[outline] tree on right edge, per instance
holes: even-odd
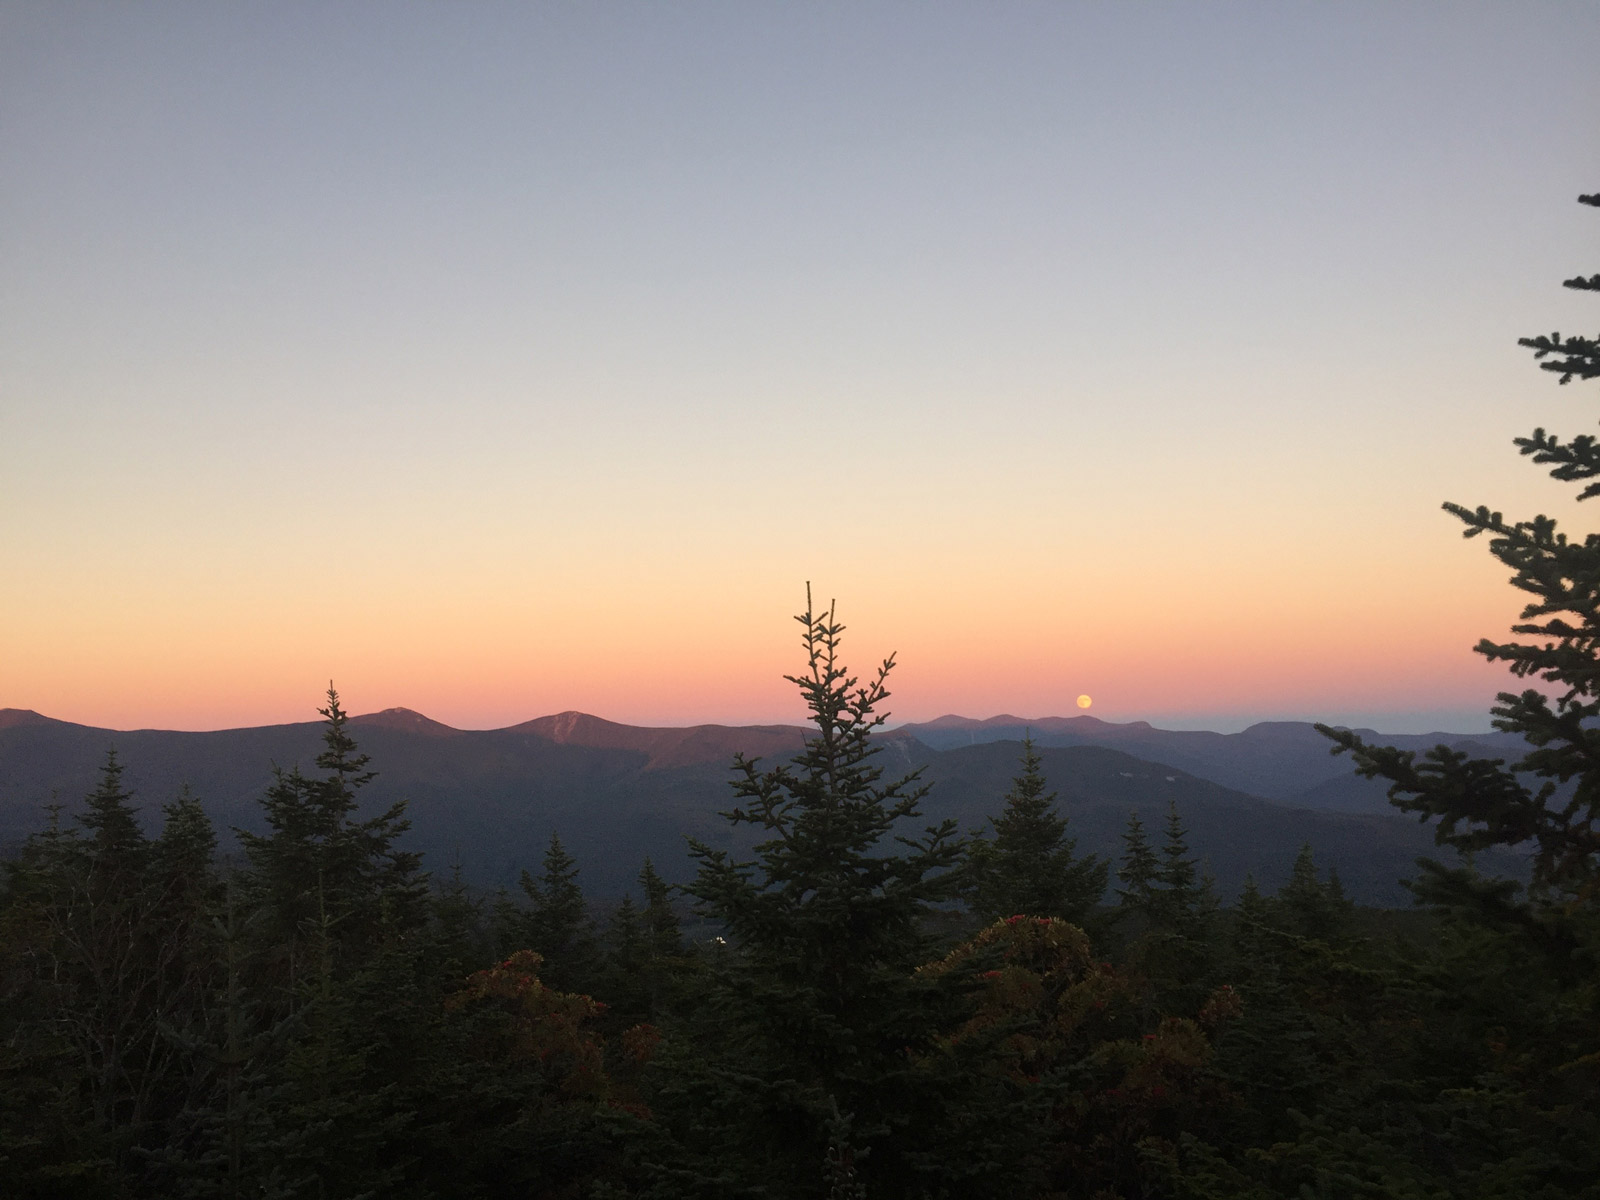
[[[1391,780],[1390,800],[1400,809],[1438,820],[1437,840],[1468,852],[1495,846],[1533,847],[1532,893],[1551,901],[1566,900],[1592,909],[1600,897],[1600,642],[1600,532],[1570,540],[1547,515],[1512,523],[1482,504],[1474,509],[1447,502],[1443,507],[1466,524],[1465,537],[1490,536],[1489,552],[1513,571],[1512,584],[1533,596],[1511,630],[1529,641],[1480,641],[1474,650],[1492,661],[1506,662],[1515,676],[1543,680],[1554,698],[1539,689],[1500,693],[1492,710],[1495,728],[1524,736],[1530,751],[1516,763],[1480,759],[1440,746],[1423,754],[1369,745],[1351,731],[1317,727],[1336,743],[1335,752],[1350,751],[1361,774]],[[1585,483],[1577,499],[1600,496],[1600,439],[1583,434],[1566,441],[1540,428],[1514,444],[1559,481]],[[1554,335],[1519,339],[1561,383],[1600,377],[1600,340]],[[1599,274],[1565,280],[1568,288],[1600,292]],[[1578,197],[1582,204],[1600,207],[1600,193]]]
[[[1391,803],[1436,825],[1436,840],[1469,856],[1456,868],[1422,859],[1422,876],[1408,886],[1442,918],[1420,968],[1428,989],[1411,994],[1421,1004],[1402,1069],[1419,1100],[1412,1114],[1417,1133],[1404,1146],[1382,1128],[1339,1144],[1350,1162],[1382,1151],[1389,1169],[1449,1175],[1451,1195],[1600,1195],[1600,1040],[1595,1020],[1600,958],[1600,533],[1569,538],[1548,515],[1514,522],[1488,508],[1445,504],[1471,538],[1488,534],[1490,553],[1512,570],[1512,584],[1531,596],[1509,641],[1480,640],[1475,651],[1543,687],[1500,693],[1492,710],[1495,728],[1523,736],[1529,749],[1517,760],[1475,759],[1441,745],[1423,754],[1371,745],[1349,730],[1317,727],[1353,758],[1361,775],[1389,779]],[[1539,428],[1514,444],[1559,481],[1582,484],[1579,500],[1600,496],[1600,442],[1591,434],[1562,439]],[[1600,378],[1600,340],[1556,335],[1519,339],[1561,383]],[[1525,848],[1531,854],[1529,886],[1477,874],[1469,855],[1493,847]],[[1565,280],[1570,288],[1600,292],[1600,275]],[[1303,1146],[1335,1144],[1314,1128],[1302,1136]],[[1582,204],[1600,206],[1597,194],[1578,197]],[[1345,1169],[1322,1159],[1319,1170]]]

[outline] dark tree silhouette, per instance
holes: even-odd
[[[832,610],[815,611],[808,587],[806,612],[799,616],[807,671],[787,678],[801,690],[815,730],[793,761],[767,769],[741,755],[735,759],[737,806],[724,815],[765,835],[748,862],[698,842],[690,843],[700,871],[686,890],[728,935],[723,998],[744,1048],[741,1119],[751,1153],[782,1163],[790,1178],[810,1177],[838,1135],[838,1120],[850,1117],[854,1143],[872,1151],[860,1160],[864,1181],[879,1180],[887,1194],[904,1194],[906,1162],[890,1132],[906,1133],[913,1074],[906,1050],[930,1039],[928,1006],[915,998],[930,988],[912,974],[930,953],[926,920],[933,906],[955,895],[960,846],[954,821],[928,827],[919,836],[901,830],[920,815],[919,804],[927,790],[915,774],[885,782],[870,735],[884,723],[892,654],[865,685],[848,672],[839,654],[843,627]]]
[[[986,921],[1017,914],[1059,918],[1081,925],[1105,891],[1108,867],[1094,855],[1076,857],[1076,840],[1066,837],[1067,820],[1059,814],[1054,793],[1047,792],[1042,763],[1030,736],[1023,742],[1022,769],[1004,798],[1004,810],[992,822],[992,838],[974,837],[969,850],[970,896],[974,912]]]
[[[1492,711],[1496,728],[1524,736],[1530,748],[1516,763],[1476,758],[1440,745],[1424,754],[1369,745],[1353,732],[1318,726],[1339,751],[1350,751],[1362,775],[1389,778],[1392,803],[1427,820],[1436,818],[1438,841],[1469,851],[1500,845],[1532,847],[1534,892],[1582,896],[1591,904],[1600,899],[1600,673],[1600,533],[1571,538],[1547,515],[1513,522],[1484,505],[1473,509],[1448,502],[1444,507],[1466,525],[1465,537],[1490,536],[1489,552],[1512,570],[1512,584],[1532,596],[1511,632],[1526,640],[1499,642],[1483,638],[1474,649],[1491,661],[1505,662],[1517,678],[1541,680],[1547,687],[1500,693]],[[1600,443],[1590,434],[1564,440],[1539,428],[1514,444],[1558,480],[1582,483],[1600,478]],[[1521,339],[1548,370],[1560,373],[1560,382],[1600,377],[1600,343],[1557,335]],[[1567,287],[1600,291],[1599,276],[1566,280]],[[1600,483],[1587,482],[1578,499],[1600,495]],[[1580,196],[1581,203],[1600,207],[1600,194]]]

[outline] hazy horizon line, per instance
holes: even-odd
[[[1227,712],[1210,714],[1188,712],[1109,716],[1082,711],[1025,715],[1004,711],[981,717],[954,712],[888,719],[882,728],[888,731],[950,719],[991,722],[1005,718],[1021,724],[1087,717],[1111,726],[1143,724],[1171,732],[1237,733],[1261,723],[1318,723],[1402,735],[1441,733],[1468,735],[1493,732],[1490,714],[1482,710],[1431,707],[1322,713]],[[456,724],[402,704],[351,714],[353,721],[403,710],[460,732],[492,732],[575,713],[621,726],[648,729],[687,729],[705,726],[740,727],[783,726],[805,727],[808,723],[801,714],[734,717],[690,720],[662,718],[623,720],[579,709],[564,709],[498,724]],[[123,733],[148,731],[206,733],[319,722],[320,717],[187,727],[141,725],[123,728],[78,721],[19,705],[0,707],[0,711],[32,713],[44,719]]]

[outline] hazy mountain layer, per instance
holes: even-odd
[[[1163,730],[1142,721],[1116,725],[1087,715],[1028,719],[1005,715],[982,720],[953,716],[900,727],[902,731],[935,748],[948,749],[994,741],[1019,741],[1028,731],[1040,746],[1096,745],[1110,747],[1181,769],[1239,791],[1303,807],[1342,812],[1389,813],[1386,783],[1357,777],[1347,758],[1331,756],[1329,742],[1307,722],[1262,722],[1236,734]],[[1504,733],[1395,735],[1359,730],[1369,741],[1422,751],[1443,742],[1478,757],[1512,757],[1524,751],[1522,739]]]
[[[785,726],[646,729],[569,712],[494,731],[459,731],[404,709],[355,718],[356,736],[380,773],[366,794],[374,807],[405,798],[413,824],[410,840],[436,872],[459,860],[468,878],[484,884],[513,883],[522,868],[536,868],[551,831],[556,829],[583,866],[585,884],[598,896],[619,892],[648,853],[669,879],[690,874],[684,836],[730,846],[729,826],[716,814],[727,805],[732,755],[786,756],[798,750],[804,730]],[[1081,850],[1115,856],[1131,810],[1158,835],[1169,801],[1176,801],[1195,852],[1206,860],[1225,897],[1232,897],[1248,872],[1269,889],[1283,879],[1298,847],[1309,840],[1323,862],[1337,865],[1352,894],[1370,903],[1404,903],[1399,882],[1419,854],[1434,854],[1430,833],[1406,817],[1312,810],[1245,794],[1215,778],[1278,779],[1281,791],[1340,761],[1312,755],[1306,727],[1261,726],[1237,735],[1187,734],[1071,718],[1029,722]],[[0,838],[12,843],[41,826],[52,794],[71,807],[92,787],[108,748],[115,747],[153,828],[161,806],[187,783],[222,827],[259,828],[257,804],[276,766],[311,768],[321,743],[319,722],[201,733],[103,730],[0,709]],[[929,821],[952,816],[972,830],[995,812],[1017,766],[1019,746],[1001,739],[1013,726],[1004,718],[967,727],[948,720],[886,734],[882,761],[887,771],[920,769],[932,789],[924,805]],[[1123,740],[1124,748],[1057,742],[1091,736]],[[1332,774],[1299,791],[1338,790],[1341,776]],[[1163,749],[1164,761],[1128,752],[1133,746]],[[1173,762],[1202,763],[1211,779]]]

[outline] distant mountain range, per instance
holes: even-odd
[[[1056,747],[1091,745],[1112,748],[1175,767],[1233,789],[1298,806],[1327,811],[1389,813],[1386,783],[1356,776],[1347,757],[1330,754],[1330,743],[1307,722],[1262,722],[1235,734],[1157,729],[1142,721],[1116,725],[1087,715],[1030,720],[1004,715],[982,720],[947,715],[927,723],[903,725],[899,730],[934,748],[944,750],[991,741],[1019,741],[1029,732],[1037,745]],[[1477,757],[1516,757],[1525,752],[1526,743],[1515,735],[1502,733],[1393,735],[1358,729],[1368,741],[1422,751],[1442,743]]]
[[[1248,872],[1269,890],[1283,880],[1300,844],[1311,842],[1321,863],[1337,865],[1350,893],[1369,903],[1405,903],[1399,880],[1412,874],[1417,855],[1438,854],[1428,830],[1389,809],[1381,785],[1359,779],[1308,723],[1268,723],[1234,734],[1158,730],[1144,723],[1114,724],[1086,716],[1029,720],[1003,716],[981,721],[954,717],[900,727],[881,736],[886,771],[919,770],[932,788],[924,807],[929,822],[951,816],[973,830],[996,812],[1018,764],[1020,738],[1030,730],[1080,849],[1116,857],[1129,812],[1137,810],[1153,832],[1163,823],[1168,802],[1176,801],[1195,853],[1205,860],[1225,898],[1232,898]],[[684,880],[693,870],[682,839],[688,834],[716,846],[741,847],[717,812],[729,805],[729,766],[736,751],[768,760],[793,756],[807,732],[800,726],[641,728],[570,711],[489,732],[458,730],[406,709],[390,709],[351,720],[358,740],[380,774],[365,794],[375,808],[404,798],[413,824],[411,843],[437,872],[458,861],[466,877],[481,884],[513,883],[522,868],[535,869],[552,830],[557,830],[582,867],[584,884],[598,897],[625,890],[646,853],[669,879]],[[220,828],[260,829],[258,802],[276,766],[311,768],[322,742],[319,722],[209,732],[113,731],[57,721],[26,710],[0,709],[0,843],[14,845],[44,822],[44,805],[57,796],[71,810],[94,785],[108,749],[114,746],[153,830],[161,807],[187,783],[202,800]],[[1374,740],[1415,748],[1443,742],[1487,756],[1510,757],[1523,743],[1506,735],[1372,735]]]

